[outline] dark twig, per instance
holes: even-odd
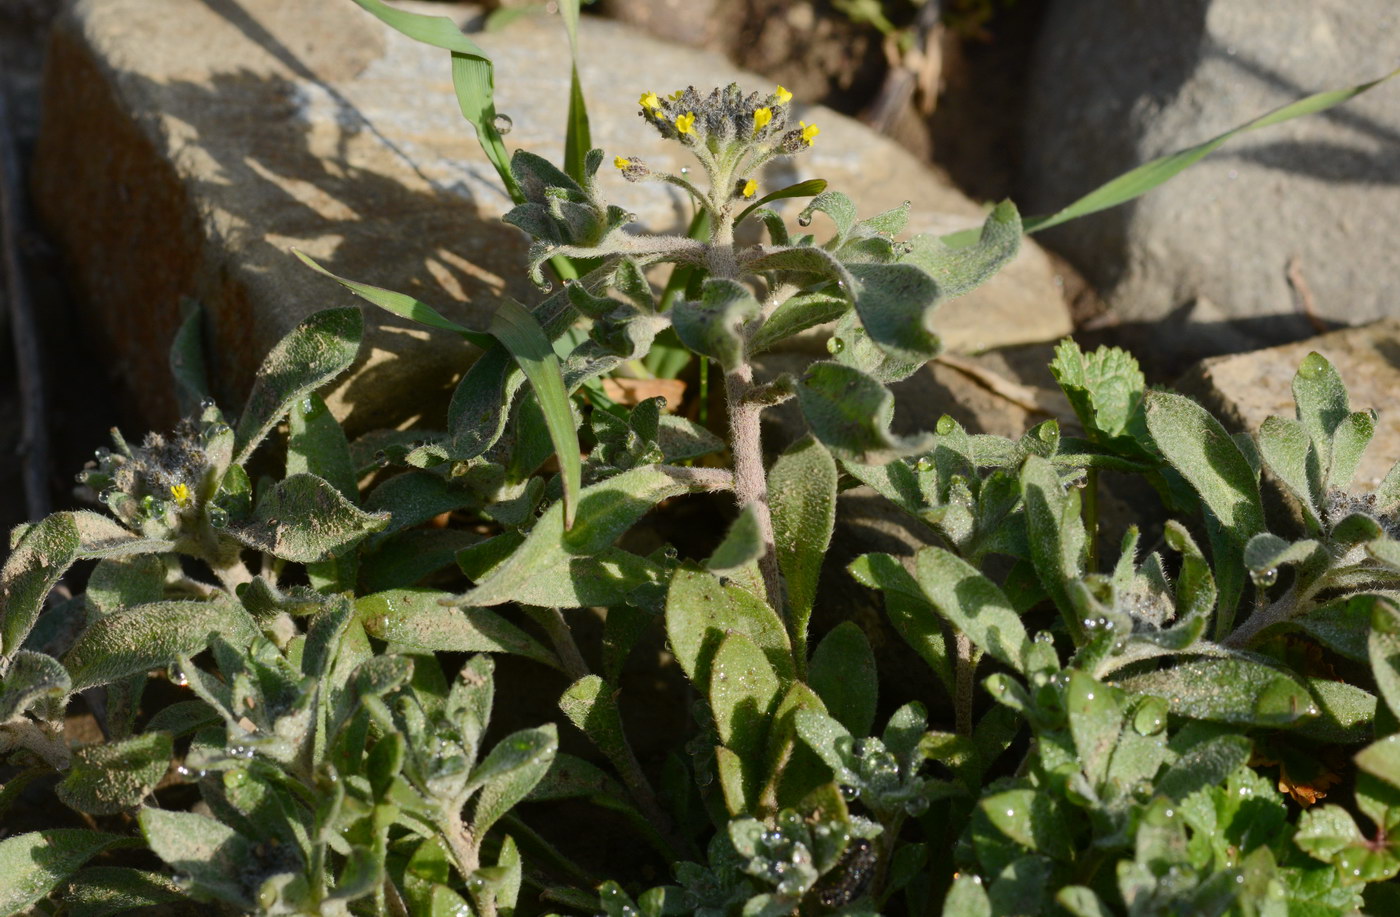
[[[921,89],[925,95],[920,113],[927,115],[932,113],[938,90],[938,77],[941,70],[940,52],[936,31],[941,26],[942,0],[925,0],[913,25],[913,40],[908,50],[901,53],[891,42],[886,42],[890,65],[881,88],[862,114],[862,119],[879,133],[889,134],[896,120],[917,89]]]
[[[47,412],[38,335],[20,256],[20,230],[22,209],[20,168],[5,94],[0,90],[0,235],[3,239],[3,259],[6,282],[6,294],[21,402],[22,440],[19,448],[22,458],[25,502],[29,519],[37,521],[49,515],[50,505],[47,484],[48,454]]]

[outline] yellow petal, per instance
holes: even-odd
[[[790,101],[792,97],[792,93],[784,88],[783,86],[779,85],[776,89],[774,94],[779,104],[785,104]]]
[[[742,191],[742,196],[745,198],[751,198],[755,193],[758,186],[755,180],[750,179],[745,184]]]

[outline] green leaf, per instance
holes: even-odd
[[[1055,900],[1074,917],[1112,917],[1113,913],[1089,887],[1073,885],[1063,887],[1057,892]]]
[[[750,505],[745,507],[731,525],[724,539],[705,562],[706,568],[718,574],[732,574],[736,571],[759,560],[766,550],[759,532],[756,510]]]
[[[472,826],[478,837],[483,835],[514,806],[526,797],[548,770],[557,751],[558,742],[556,727],[552,723],[535,729],[518,731],[501,740],[472,774],[471,785],[482,785],[473,815]]]
[[[1057,344],[1050,370],[1068,399],[1091,441],[1104,445],[1118,442],[1133,435],[1132,426],[1141,424],[1146,383],[1138,363],[1130,354],[1118,348],[1101,347],[1085,355],[1071,337]]]
[[[467,488],[456,485],[442,475],[429,471],[412,471],[390,478],[374,488],[365,501],[365,511],[387,516],[389,520],[374,540],[377,544],[394,533],[415,527],[442,514],[478,504],[481,500]]]
[[[1167,699],[1173,714],[1198,719],[1245,725],[1284,726],[1318,713],[1315,703],[1305,687],[1280,670],[1239,657],[1202,657],[1166,669],[1118,679],[1116,683],[1129,692],[1154,695]]]
[[[572,528],[581,488],[581,460],[574,417],[568,394],[563,382],[558,360],[549,341],[533,314],[514,300],[507,299],[502,301],[491,323],[490,333],[508,349],[531,384],[544,416],[560,465],[564,488],[564,528]]]
[[[710,573],[681,567],[673,576],[668,594],[665,613],[667,632],[675,657],[691,680],[702,692],[709,693],[712,663],[719,645],[728,632],[745,634],[762,652],[780,680],[791,680],[795,674],[787,633],[778,615],[759,598],[737,586],[725,584]]]
[[[978,804],[993,825],[1003,834],[1024,848],[1062,860],[1069,859],[1072,848],[1065,842],[1071,835],[1070,828],[1055,798],[1049,794],[1031,789],[1015,789],[987,796]]]
[[[48,517],[27,530],[0,570],[0,658],[0,663],[8,659],[18,650],[33,627],[45,600],[55,584],[77,557],[81,546],[79,528],[72,514],[60,513]]]
[[[1019,615],[998,587],[969,564],[947,551],[934,547],[925,547],[916,556],[916,578],[926,599],[939,613],[986,653],[1018,671],[1025,672],[1025,659],[1029,650],[1029,639]]]
[[[1391,600],[1375,597],[1358,597],[1352,602],[1366,602],[1370,627],[1367,642],[1369,662],[1380,695],[1395,716],[1400,718],[1400,611]]]
[[[949,246],[945,240],[925,235],[916,236],[909,241],[910,251],[901,259],[903,263],[916,266],[931,276],[938,286],[940,301],[964,295],[983,284],[1014,258],[1019,249],[1023,229],[1019,213],[1012,201],[1006,200],[996,205],[986,219],[975,244],[956,247]]]
[[[362,316],[357,308],[340,308],[313,313],[274,346],[256,373],[251,390],[236,428],[233,464],[244,465],[256,447],[279,420],[288,413],[294,402],[305,398],[349,368],[358,355],[363,329]]]
[[[128,846],[131,842],[120,836],[79,829],[52,829],[13,836],[0,841],[0,875],[5,878],[0,884],[0,913],[20,914],[41,900],[85,862],[97,854],[117,846]]]
[[[1108,776],[1111,759],[1118,744],[1124,718],[1124,701],[1121,692],[1078,671],[1071,669],[1064,704],[1079,763],[1093,787],[1100,788]]]
[[[314,563],[332,558],[346,551],[366,535],[384,528],[391,521],[388,513],[368,514],[349,501],[331,484],[314,474],[302,473],[286,478],[263,495],[249,524],[229,531],[241,542],[277,557],[299,563]]]
[[[1331,466],[1333,434],[1350,413],[1349,398],[1346,388],[1335,368],[1327,359],[1317,352],[1310,352],[1301,363],[1292,383],[1298,421],[1311,439],[1319,464],[1308,471],[1320,487],[1326,487]]]
[[[1156,792],[1178,803],[1193,793],[1206,788],[1223,785],[1229,776],[1249,761],[1253,745],[1247,737],[1236,735],[1222,735],[1193,746],[1162,773],[1156,784]]]
[[[1375,432],[1376,415],[1372,412],[1354,412],[1343,419],[1333,432],[1331,462],[1326,477],[1328,488],[1345,490],[1350,484],[1364,452]]]
[[[604,553],[608,564],[622,563],[622,554],[605,554],[607,548],[661,500],[684,493],[688,488],[655,466],[643,466],[618,474],[586,488],[579,495],[577,521],[566,533],[561,502],[553,504],[542,514],[520,547],[478,581],[475,588],[457,598],[457,605],[489,606],[511,601],[566,607],[579,607],[594,603],[582,601],[576,603],[540,601],[537,597],[526,598],[526,590],[554,577],[566,577],[563,586],[580,591],[591,584],[571,579],[571,560]]]
[[[897,437],[890,432],[894,408],[893,396],[885,386],[870,376],[854,368],[830,361],[823,361],[811,365],[798,385],[798,400],[813,434],[840,460],[875,465],[885,464],[900,456],[926,454],[935,442],[928,433],[912,437]]]
[[[1295,843],[1312,857],[1336,865],[1344,876],[1363,882],[1385,881],[1400,872],[1400,860],[1385,846],[1374,846],[1364,837],[1349,813],[1339,806],[1328,804],[1309,809],[1300,815],[1298,830],[1294,837]]]
[[[455,333],[479,347],[486,348],[493,342],[490,335],[472,330],[443,316],[430,306],[408,295],[349,280],[332,273],[301,251],[293,249],[293,254],[314,270],[334,280],[368,301],[392,313],[432,328]]]
[[[1398,69],[1378,79],[1345,89],[1317,93],[1281,107],[1202,143],[1155,159],[1117,177],[1051,215],[1028,218],[1025,222],[1025,232],[1037,232],[1086,215],[1117,206],[1152,190],[1216,150],[1236,135],[1328,109],[1345,102],[1400,73]]]
[[[102,559],[94,569],[85,593],[88,605],[96,615],[106,614],[128,606],[159,601],[163,599],[168,569],[165,559],[158,555],[131,555]]]
[[[1079,498],[1066,493],[1055,466],[1049,460],[1033,455],[1026,458],[1020,476],[1031,557],[1041,583],[1056,605],[1078,643],[1082,642],[1083,628],[1078,612],[1066,588],[1066,582],[1078,580],[1082,574],[1087,538],[1080,513]]]
[[[760,312],[761,306],[750,290],[739,282],[724,278],[708,278],[702,285],[700,302],[678,301],[672,308],[672,321],[676,333],[690,350],[715,358],[727,372],[744,359],[744,337],[743,326]]]
[[[1184,396],[1158,391],[1149,393],[1147,403],[1147,426],[1158,448],[1168,461],[1191,485],[1219,525],[1220,538],[1212,537],[1214,567],[1220,593],[1216,625],[1217,636],[1229,633],[1233,626],[1235,611],[1243,585],[1243,578],[1234,575],[1241,565],[1243,546],[1265,528],[1256,470],[1238,444],[1204,408]]]
[[[290,477],[300,473],[308,473],[324,479],[352,503],[359,503],[357,474],[343,429],[319,395],[313,394],[293,404],[289,417],[289,434],[287,448],[286,476]]]
[[[69,694],[71,686],[69,673],[58,660],[42,653],[20,650],[14,656],[0,683],[0,724],[5,722],[23,713],[44,696],[61,699]]]
[[[807,628],[815,602],[822,564],[833,535],[837,496],[838,470],[832,455],[813,437],[808,435],[794,443],[774,463],[766,474],[777,558],[785,583],[789,617],[795,649],[800,664],[805,663]]]
[[[135,909],[175,903],[187,899],[171,878],[154,872],[121,867],[90,867],[80,871],[68,885],[64,895],[64,902],[71,917],[103,917]]]
[[[139,813],[140,828],[151,850],[178,873],[189,877],[193,889],[249,910],[253,909],[253,902],[248,899],[243,880],[245,865],[256,860],[253,842],[216,820],[197,814],[146,808]]]
[[[131,607],[98,619],[85,630],[63,660],[72,678],[72,691],[80,691],[96,685],[107,684],[175,662],[180,656],[191,657],[204,650],[214,636],[219,635],[235,646],[247,647],[258,634],[257,624],[240,605],[227,600],[217,601],[169,601]]]
[[[943,917],[992,917],[992,907],[986,891],[983,887],[980,877],[968,874],[960,874],[954,880],[947,894],[942,912]]]
[[[776,200],[817,195],[826,189],[828,182],[823,179],[811,179],[789,185],[769,193],[755,201],[743,210],[733,221],[736,226],[756,210],[766,204]]]
[[[765,754],[771,715],[780,698],[782,683],[762,651],[742,633],[731,633],[724,637],[714,655],[709,679],[709,699],[720,741],[738,760],[745,810],[755,805],[765,777]]]
[[[202,328],[203,309],[194,300],[184,300],[181,305],[185,316],[171,344],[168,356],[178,407],[182,417],[198,416],[203,402],[209,394]]]
[[[398,645],[434,652],[494,652],[520,655],[556,669],[560,666],[554,655],[533,638],[491,609],[451,607],[441,603],[452,598],[450,594],[428,589],[392,589],[360,598],[355,601],[355,609],[369,635]]]
[[[812,657],[809,679],[810,686],[820,697],[830,714],[855,736],[870,736],[876,712],[878,689],[876,661],[868,640],[860,627],[848,619],[834,627],[821,642]]]
[[[898,633],[926,663],[952,696],[955,690],[953,669],[943,625],[915,579],[898,560],[887,554],[872,553],[856,558],[847,568],[856,580],[869,588],[883,590],[886,611]]]
[[[798,293],[784,300],[764,322],[750,340],[748,352],[751,356],[764,352],[783,340],[808,329],[838,319],[851,308],[851,303],[843,297],[834,296],[824,291]]]
[[[1353,744],[1366,741],[1372,737],[1378,699],[1366,690],[1341,681],[1309,677],[1305,679],[1320,712],[1317,718],[1304,723],[1296,730],[1298,734],[1312,739],[1341,744]]]
[[[619,773],[627,773],[636,767],[635,760],[627,740],[620,713],[612,688],[598,675],[589,675],[571,684],[559,700],[560,708],[574,725],[583,731]]]
[[[1395,786],[1400,786],[1400,734],[1393,734],[1371,744],[1355,755],[1356,764],[1363,770]]]
[[[856,762],[852,737],[842,724],[819,710],[803,707],[794,712],[793,719],[797,734],[802,740],[829,768],[837,782],[845,786],[857,787],[863,782],[855,770]]]
[[[83,746],[73,752],[73,766],[56,789],[56,795],[68,806],[78,811],[96,815],[112,815],[136,808],[154,789],[169,769],[173,750],[173,739],[168,733],[148,732],[118,743]]]
[[[1294,498],[1302,510],[1305,522],[1311,532],[1321,532],[1321,527],[1317,499],[1321,494],[1314,494],[1310,482],[1308,467],[1311,439],[1301,423],[1296,420],[1270,416],[1262,423],[1257,436],[1257,445],[1263,462]]]
[[[888,264],[848,264],[847,269],[854,281],[852,292],[856,313],[871,342],[890,357],[910,362],[926,361],[938,355],[942,349],[941,341],[933,329],[933,313],[944,291],[925,270],[908,263]]]

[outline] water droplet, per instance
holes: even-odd
[[[826,345],[828,352],[834,355],[842,352],[845,347],[845,343],[841,338],[833,336],[829,338]]]
[[[1053,643],[1053,635],[1048,631],[1039,631],[1033,639],[1036,644],[1049,645]]]
[[[933,470],[934,464],[928,456],[922,456],[917,461],[915,465],[917,472],[926,473]]]
[[[689,167],[682,167],[680,170],[680,174],[684,175],[688,175],[690,171]]]
[[[813,221],[813,216],[809,213],[802,213],[797,218],[797,223],[801,226],[805,227],[810,226]]]
[[[1252,581],[1257,588],[1268,588],[1272,586],[1277,582],[1278,576],[1278,570],[1274,566],[1262,569],[1255,569],[1250,571],[1250,576]]]
[[[1011,818],[1015,817],[1015,810],[1012,808],[1008,808],[1004,811],[1007,817]]]
[[[498,133],[502,136],[508,135],[513,127],[513,121],[510,116],[503,114],[497,114],[493,120],[493,125]]]
[[[945,414],[940,417],[936,423],[935,430],[940,435],[950,435],[955,429],[955,422],[950,416]]]

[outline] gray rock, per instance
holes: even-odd
[[[498,219],[511,205],[457,110],[446,53],[401,37],[347,2],[289,4],[277,0],[75,0],[56,27],[51,47],[35,187],[38,209],[69,261],[88,324],[129,381],[143,414],[155,424],[173,417],[164,352],[178,322],[178,298],[192,294],[208,309],[216,394],[236,406],[263,355],[281,335],[312,310],[358,300],[296,262],[289,250],[300,247],[340,275],[415,294],[457,320],[484,328],[502,295],[534,303],[539,295],[522,275],[525,237]],[[663,44],[616,23],[586,17],[581,25],[582,81],[590,98],[593,140],[611,154],[644,155],[652,165],[673,170],[682,165],[635,113],[644,89],[767,82],[734,69],[715,54]],[[813,107],[802,114],[824,131],[814,150],[767,173],[764,187],[817,175],[851,194],[869,214],[913,199],[915,231],[943,230],[978,223],[982,209],[896,146],[835,113]],[[353,432],[402,421],[407,409],[437,423],[454,377],[474,354],[468,346],[370,308],[362,365],[328,399]],[[474,36],[496,62],[497,108],[514,121],[506,143],[553,158],[561,157],[569,66],[564,30],[557,20],[526,18],[501,31]],[[1067,312],[1045,252],[1031,244],[1002,277],[942,313],[949,346],[968,350],[1057,337],[1070,329]],[[610,194],[652,230],[673,231],[689,218],[676,189],[627,184],[612,170],[603,180]],[[475,22],[474,7],[410,2],[410,8]]]
[[[1244,135],[1135,204],[1079,220],[1047,233],[1043,239],[1086,272],[1122,318],[1133,323],[1172,319],[1152,335],[1157,348],[1218,353],[1296,339],[1315,333],[1285,275],[1293,258],[1314,299],[1316,316],[1340,324],[1364,323],[1400,311],[1394,291],[1394,261],[1385,242],[1400,230],[1400,92],[1400,83],[1380,87],[1340,108]],[[1135,165],[1203,141],[1309,93],[1361,84],[1394,66],[1400,32],[1400,5],[1388,0],[1056,0],[1047,12],[1030,78],[1023,181],[1027,211],[1048,213]],[[1221,319],[1198,328],[1201,302],[1213,303]]]
[[[1314,350],[1332,362],[1349,390],[1352,410],[1375,409],[1379,414],[1373,439],[1364,454],[1353,481],[1353,488],[1364,493],[1376,487],[1400,456],[1400,414],[1395,407],[1395,393],[1400,390],[1400,319],[1387,319],[1363,327],[1342,330],[1300,342],[1244,354],[1204,360],[1176,384],[1179,389],[1197,398],[1232,431],[1255,431],[1268,416],[1295,417],[1291,385],[1301,361]]]

